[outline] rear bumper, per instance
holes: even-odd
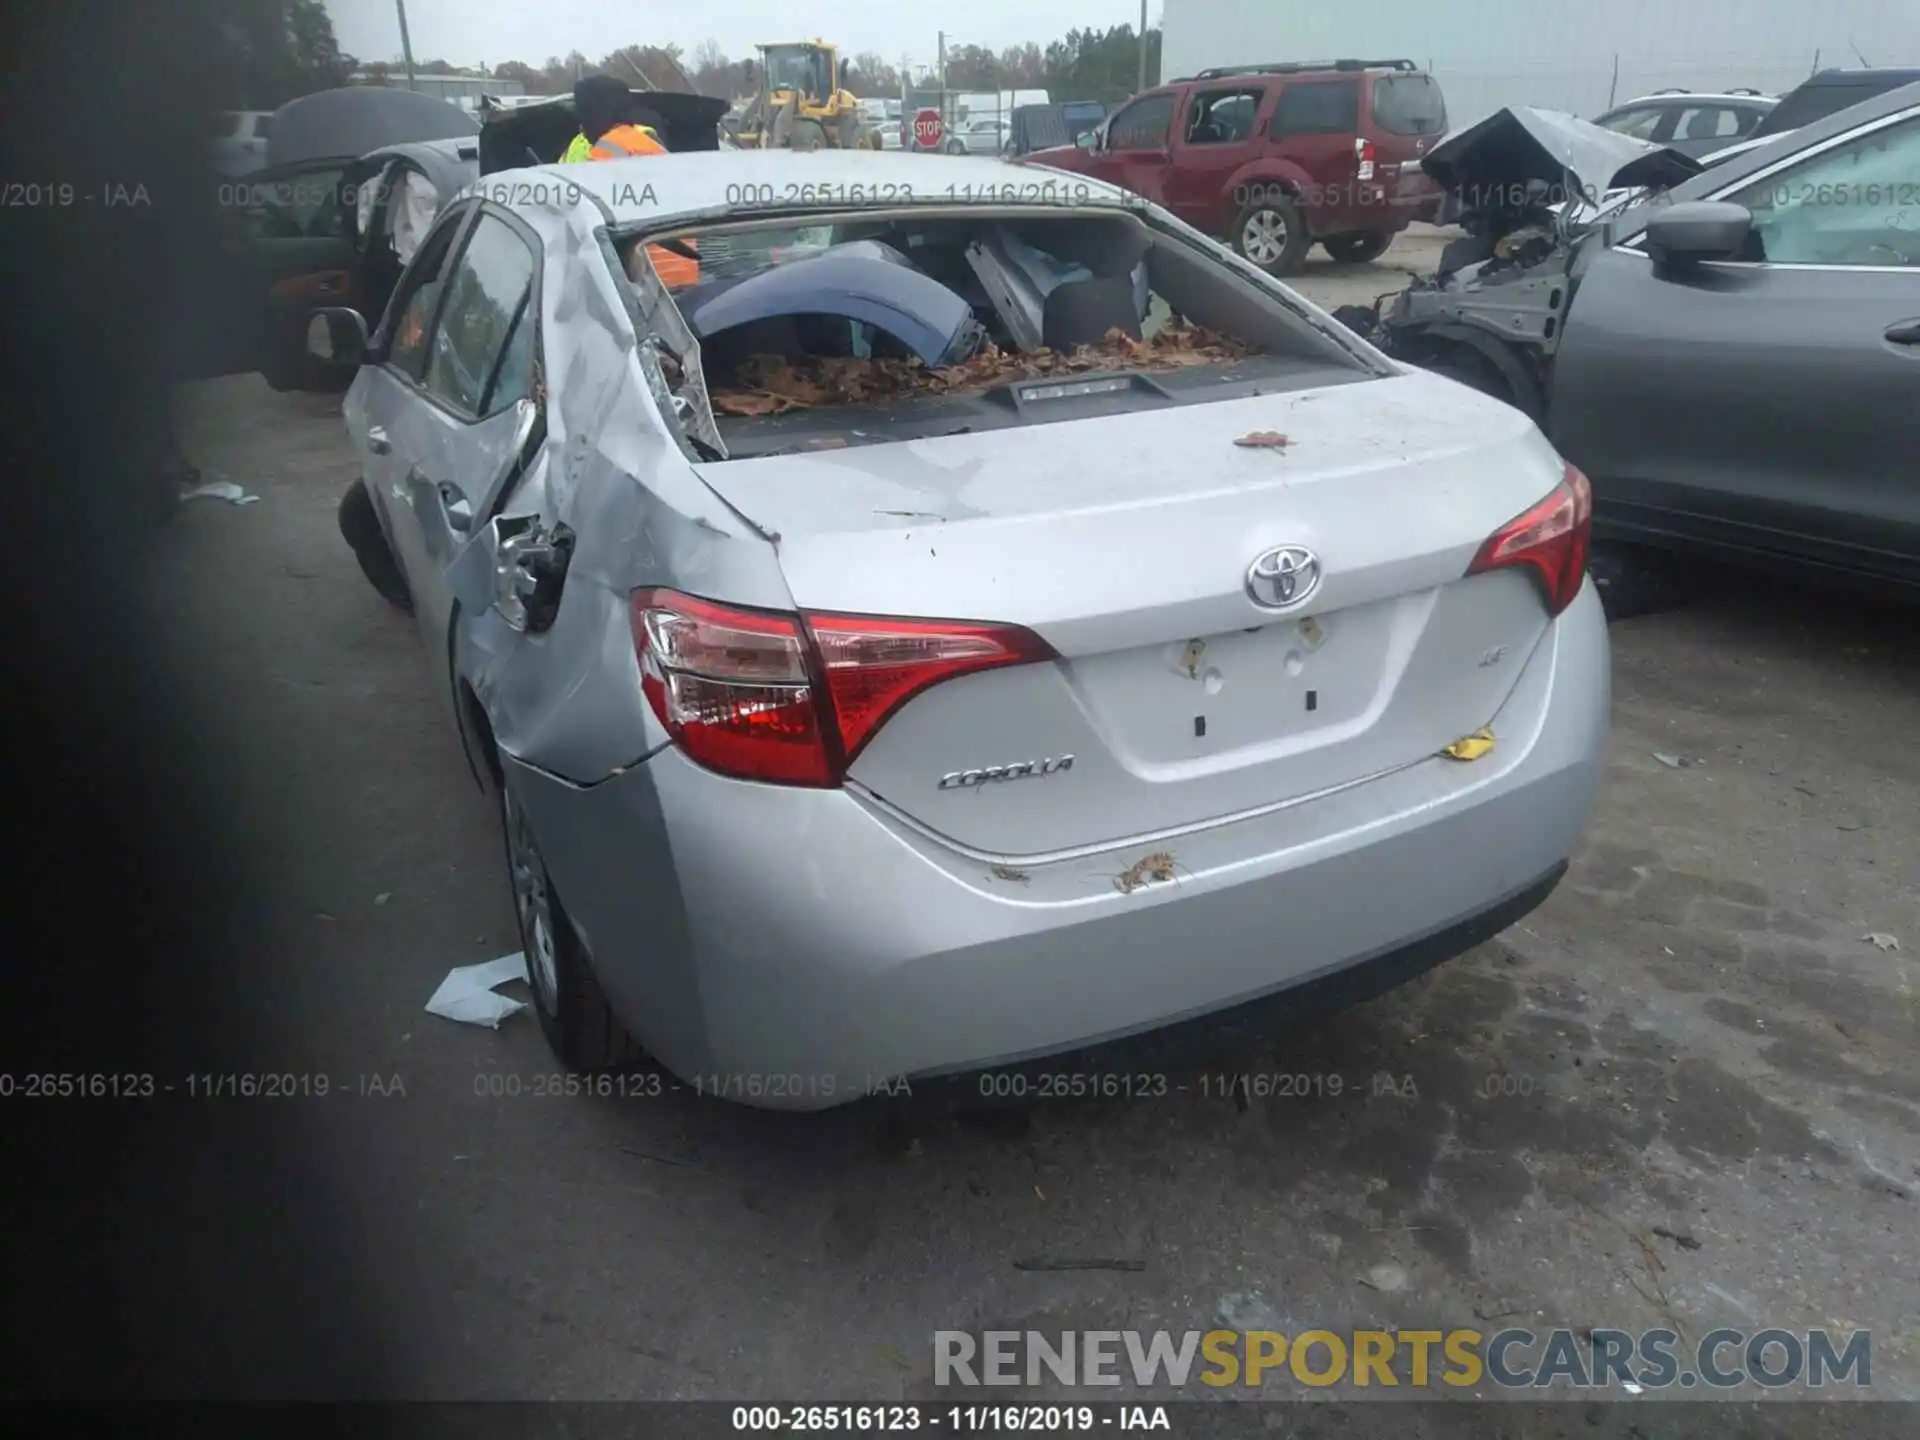
[[[813,1109],[856,1099],[894,1080],[995,1070],[1119,1042],[1208,1016],[1241,1033],[1376,992],[1479,942],[1544,898],[1579,839],[1596,795],[1603,759],[1609,692],[1606,630],[1591,584],[1546,635],[1493,724],[1499,746],[1473,765],[1435,759],[1278,811],[1006,874],[911,827],[869,796],[742,784],[699,770],[672,748],[602,784],[582,789],[508,761],[508,770],[614,1009],[669,1070],[721,1093],[776,1108]],[[1115,877],[1156,851],[1173,855],[1176,879],[1122,892]]]

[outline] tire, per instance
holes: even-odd
[[[1230,242],[1234,251],[1269,274],[1276,276],[1291,275],[1299,270],[1313,242],[1296,201],[1287,196],[1278,194],[1250,202],[1235,217],[1230,230]]]
[[[1412,363],[1446,376],[1516,408],[1544,429],[1547,423],[1544,403],[1537,386],[1532,381],[1525,384],[1524,393],[1486,356],[1460,342],[1442,341],[1428,356],[1411,356]]]
[[[338,508],[338,523],[342,535],[352,549],[364,576],[379,594],[398,609],[411,614],[413,605],[405,576],[394,558],[381,529],[372,498],[363,480],[355,480],[343,497]]]
[[[1483,356],[1462,345],[1448,343],[1435,356],[1414,362],[1424,368],[1509,404],[1516,403],[1512,389],[1494,365]]]
[[[1369,263],[1379,258],[1390,246],[1394,238],[1393,232],[1359,232],[1350,234],[1325,237],[1321,243],[1328,254],[1335,260],[1342,263]]]
[[[821,125],[811,120],[802,120],[794,124],[787,140],[787,148],[796,152],[812,152],[823,148],[826,142],[825,132]]]
[[[947,142],[946,154],[957,156],[964,156],[967,152],[964,142],[955,140]]]
[[[287,393],[302,390],[307,358],[305,352],[282,340],[277,340],[270,345],[259,372],[270,388],[279,393]]]
[[[503,780],[499,786],[503,835],[508,872],[536,1016],[555,1057],[570,1071],[587,1074],[630,1068],[644,1057],[640,1046],[614,1016],[592,971],[589,959],[555,891],[524,814]]]

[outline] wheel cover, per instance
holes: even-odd
[[[1288,227],[1285,217],[1275,210],[1263,209],[1250,213],[1243,222],[1241,230],[1241,244],[1243,253],[1256,264],[1264,266],[1277,262],[1285,251],[1288,239]]]
[[[524,814],[508,792],[504,799],[508,855],[518,921],[527,957],[530,979],[548,1015],[558,1014],[558,985],[551,900],[545,869]]]

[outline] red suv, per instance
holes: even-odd
[[[1274,275],[1295,272],[1316,240],[1339,261],[1375,260],[1413,219],[1435,219],[1443,195],[1418,164],[1447,129],[1444,101],[1436,81],[1406,60],[1339,60],[1211,69],[1141,94],[1075,145],[1029,154],[1024,161],[1110,180],[1157,203],[1197,228],[1227,241],[1238,253]]]

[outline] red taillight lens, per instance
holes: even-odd
[[[886,719],[914,695],[942,681],[984,669],[1054,657],[1046,642],[1018,627],[841,615],[794,615],[735,609],[667,590],[641,590],[632,596],[632,623],[645,696],[668,733],[696,762],[723,774],[768,782],[820,787],[839,785],[849,764]]]
[[[884,721],[910,698],[934,684],[965,674],[1002,666],[1055,658],[1050,645],[1020,627],[814,614],[808,620],[822,659],[844,753],[849,764]]]
[[[1374,143],[1363,138],[1356,138],[1355,145],[1358,176],[1359,180],[1370,180],[1374,177],[1377,152]]]
[[[1547,497],[1501,528],[1484,543],[1467,570],[1469,575],[1512,566],[1526,567],[1540,586],[1550,614],[1557,616],[1573,602],[1580,590],[1586,571],[1591,538],[1592,498],[1589,481],[1574,465],[1566,464],[1564,480]]]
[[[636,592],[632,598],[632,622],[645,695],[664,727],[695,761],[720,773],[787,784],[824,786],[832,783],[832,769],[813,694],[804,641],[795,616],[737,610],[665,590]]]

